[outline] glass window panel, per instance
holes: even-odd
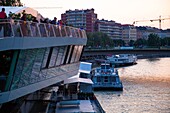
[[[71,63],[75,62],[76,53],[77,53],[78,46],[75,46],[73,52],[71,60]]]
[[[77,52],[76,59],[75,57],[75,62],[79,61],[81,54],[83,46],[79,46]]]
[[[56,60],[58,53],[59,49],[58,51],[59,48],[58,47],[54,47],[52,53],[49,65],[49,67],[54,67],[55,65]]]
[[[67,59],[66,64],[70,63],[69,62],[70,56],[71,58],[71,53],[73,46],[70,46],[70,47]]]
[[[47,61],[50,50],[50,48],[46,48],[46,50],[43,61],[42,66],[42,68],[45,68],[46,66]]]
[[[30,82],[33,83],[37,81],[39,81],[39,72],[40,72],[43,59],[44,54],[46,49],[44,48],[40,48],[42,49],[37,49],[34,55],[35,55],[34,64],[33,62],[32,72],[30,76]]]
[[[60,65],[63,57],[64,51],[63,47],[60,47],[59,50],[56,62],[56,66]]]
[[[64,62],[64,58],[65,60],[67,50],[67,46],[63,46],[63,55],[61,63],[62,65]]]

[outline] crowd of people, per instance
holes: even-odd
[[[61,26],[65,24],[61,21],[63,20],[57,20],[56,16],[55,18],[54,16],[53,20],[51,20],[48,18],[41,18],[40,20],[36,20],[38,19],[34,16],[30,14],[27,14],[25,10],[22,11],[22,13],[14,14],[16,13],[9,12],[8,17],[7,14],[5,12],[5,8],[2,8],[2,11],[0,13],[0,22],[1,22],[3,21],[4,23],[4,19],[8,19],[21,20],[23,23],[21,26],[23,30],[23,34],[28,34],[26,33],[27,31],[23,29],[25,29],[24,24],[26,24],[27,21],[31,21],[33,24],[40,23],[52,24]],[[7,31],[6,28],[5,24],[2,24],[0,23],[0,32],[2,32],[1,29],[2,31],[2,27],[4,32],[3,35],[4,33],[4,37],[6,32],[4,31]]]

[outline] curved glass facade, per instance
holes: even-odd
[[[0,52],[0,76],[1,86],[0,88],[1,92],[5,92],[5,87],[9,90],[13,90],[22,87],[39,82],[50,78],[62,75],[64,73],[68,73],[72,71],[78,70],[79,65],[79,61],[83,47],[84,46],[76,46],[72,47],[68,46],[60,46],[56,47],[44,48],[31,49],[21,50],[17,51],[17,54],[14,60],[16,60],[15,64],[12,65],[12,58],[14,58],[14,54],[12,54],[16,51],[6,51]],[[10,72],[10,67],[14,69],[13,74],[9,74]],[[7,78],[8,80],[9,78],[8,83],[7,82]],[[72,51],[74,52],[69,52]]]
[[[80,29],[67,26],[51,25],[52,24],[47,25],[43,23],[37,23],[27,22],[23,23],[23,21],[17,20],[5,20],[2,22],[0,24],[8,25],[9,29],[6,31],[0,33],[0,39],[1,37],[0,44],[0,104],[2,104],[16,99],[47,87],[77,74],[79,69],[79,61],[82,54],[83,46],[86,44],[87,38],[85,30]],[[51,29],[47,29],[48,26]],[[8,31],[12,31],[9,33]],[[7,34],[4,33],[8,32]]]

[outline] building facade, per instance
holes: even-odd
[[[132,39],[132,41],[136,41],[137,39],[137,32],[136,27],[132,25],[126,24],[127,25],[122,25],[122,40],[126,43],[124,44],[129,45],[129,43]]]
[[[120,35],[122,35],[121,32],[122,34],[121,29],[121,24],[119,23],[114,22],[116,21],[110,21],[102,19],[103,20],[97,20],[96,23],[96,31],[105,33],[106,34],[112,39],[115,40],[121,39],[122,36]]]
[[[163,38],[170,37],[170,30],[166,29],[168,30],[162,30],[154,27],[144,26],[138,26],[137,28],[136,26],[137,32],[137,39],[141,39],[140,38],[142,39],[146,39],[147,40],[149,35],[152,34],[156,34],[161,38]]]
[[[67,25],[72,26],[78,28],[80,28],[86,30],[86,32],[94,32],[95,30],[94,31],[95,25],[95,23],[97,19],[97,14],[94,13],[94,9],[80,10],[76,9],[74,10],[67,10],[65,13],[61,14],[61,20]]]

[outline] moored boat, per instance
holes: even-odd
[[[94,74],[92,71],[92,77],[93,85],[92,85],[94,90],[118,90],[122,91],[123,90],[123,86],[118,74],[118,71],[114,68],[109,66],[111,65],[107,63],[102,63],[100,67],[99,67],[94,70]]]
[[[110,62],[111,65],[117,66],[132,65],[138,63],[136,62],[137,60],[137,56],[132,54],[118,54],[120,55],[115,55],[107,56],[107,58],[106,58],[108,62]]]

